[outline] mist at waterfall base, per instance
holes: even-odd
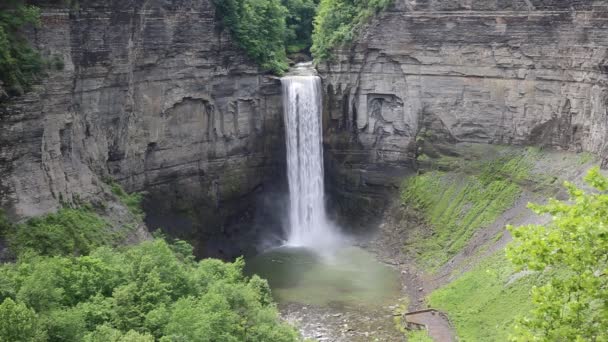
[[[325,306],[356,307],[380,307],[394,302],[399,294],[399,282],[397,273],[391,268],[377,261],[371,253],[353,245],[354,240],[345,234],[327,217],[325,205],[321,116],[321,83],[319,77],[311,75],[309,66],[301,66],[294,71],[300,74],[282,77],[284,116],[286,132],[287,168],[289,191],[289,200],[282,244],[269,249],[246,262],[246,273],[257,274],[268,280],[276,300],[280,303],[294,303]]]

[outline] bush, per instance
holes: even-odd
[[[355,39],[360,30],[367,22],[371,16],[388,6],[393,0],[321,0],[314,22],[314,27],[311,50],[315,60],[320,61],[331,58],[331,50],[340,44],[349,43]]]
[[[121,201],[129,210],[133,214],[139,217],[144,217],[144,212],[141,205],[143,198],[142,193],[134,192],[130,194],[125,191],[120,184],[116,183],[115,181],[111,181],[110,184],[112,193],[116,195]]]
[[[15,254],[20,254],[29,249],[43,255],[62,255],[73,254],[82,255],[87,254],[95,247],[111,243],[109,236],[110,225],[97,214],[86,208],[73,209],[69,208],[64,208],[55,213],[41,217],[33,218],[23,224],[15,226],[12,232],[8,232],[8,238],[11,249]]]
[[[88,341],[200,341],[296,341],[299,337],[292,328],[280,321],[276,308],[270,300],[267,282],[257,277],[249,279],[242,274],[244,264],[241,258],[234,263],[226,263],[212,259],[196,262],[189,256],[178,255],[174,250],[187,251],[182,241],[177,249],[162,240],[158,239],[120,250],[100,247],[87,256],[76,257],[24,255],[14,264],[6,264],[0,267],[0,301],[6,301],[8,309],[0,308],[0,318],[4,311],[18,312],[17,318],[11,322],[9,330],[0,323],[0,339],[17,331],[31,331],[28,336],[40,336],[43,341],[83,340]]]

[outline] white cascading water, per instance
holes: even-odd
[[[324,197],[324,184],[321,115],[321,82],[318,76],[306,76],[296,75],[281,78],[283,90],[284,119],[286,128],[287,162],[289,190],[289,218],[290,224],[287,232],[287,245],[296,246],[317,247],[336,241],[337,235],[333,226],[327,219],[326,215]],[[300,72],[307,66],[298,68]]]

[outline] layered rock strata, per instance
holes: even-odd
[[[64,202],[87,201],[99,197],[104,179],[114,178],[128,190],[147,192],[146,206],[153,221],[167,213],[177,213],[185,235],[220,231],[235,214],[252,209],[255,197],[269,181],[276,183],[283,178],[284,149],[279,81],[262,74],[256,65],[246,57],[217,22],[214,9],[209,0],[168,1],[158,0],[87,0],[70,9],[58,7],[51,0],[37,2],[42,8],[42,26],[30,33],[35,44],[49,60],[61,60],[61,70],[53,70],[27,95],[0,106],[0,205],[15,219],[51,212]],[[160,222],[165,225],[173,224],[176,218]]]
[[[324,81],[326,168],[334,196],[345,209],[384,203],[382,194],[388,189],[396,188],[401,177],[412,169],[422,141],[430,141],[446,147],[455,142],[469,142],[547,146],[574,151],[588,151],[608,158],[608,2],[592,0],[523,0],[501,1],[473,0],[397,0],[395,4],[372,20],[359,39],[352,45],[335,51],[334,60],[318,66]]]

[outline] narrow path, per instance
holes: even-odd
[[[412,324],[426,327],[430,337],[437,341],[444,341],[448,342],[456,341],[452,333],[452,328],[446,314],[434,309],[426,309],[424,310],[409,312],[404,315],[404,319],[407,325],[411,325]]]

